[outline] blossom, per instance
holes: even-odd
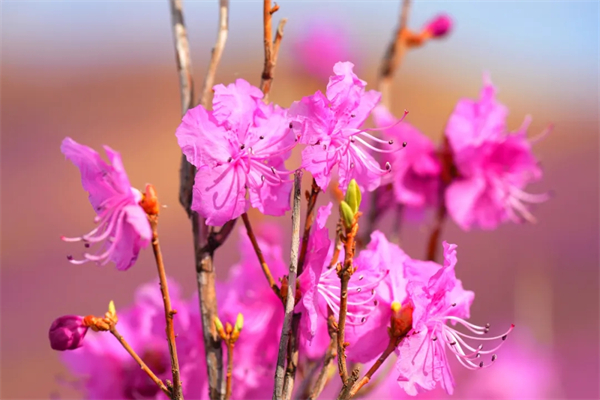
[[[379,185],[382,177],[390,172],[392,166],[387,162],[383,170],[374,158],[368,153],[368,149],[382,153],[395,152],[398,148],[379,149],[366,140],[392,147],[394,141],[383,141],[367,133],[368,129],[359,129],[381,98],[381,94],[373,90],[365,91],[366,82],[359,79],[353,72],[353,64],[349,62],[339,62],[334,65],[334,75],[329,80],[325,94],[319,91],[292,104],[288,112],[293,130],[299,137],[301,143],[308,145],[302,152],[302,167],[311,172],[318,185],[325,190],[331,179],[332,170],[337,164],[339,173],[339,188],[345,191],[351,179],[355,179],[360,187],[369,191],[375,190]]]
[[[383,132],[393,140],[411,144],[403,151],[390,154],[389,160],[392,166],[392,173],[388,175],[393,187],[396,202],[408,207],[420,209],[437,204],[440,186],[441,165],[433,142],[413,126],[405,122],[395,125],[397,121],[385,106],[379,105],[373,111],[373,115],[376,125],[380,127],[393,126]]]
[[[461,228],[468,230],[475,226],[484,229],[494,229],[501,223],[509,219],[515,222],[529,221],[535,223],[535,218],[530,212],[526,203],[541,203],[549,198],[549,194],[530,194],[522,191],[527,184],[541,179],[542,171],[532,152],[532,141],[525,136],[531,120],[527,116],[522,125],[516,132],[509,134],[506,129],[507,108],[495,102],[495,89],[488,77],[485,78],[479,101],[461,100],[457,105],[447,124],[446,134],[459,175],[448,187],[445,194],[446,204],[450,215]]]
[[[61,351],[77,349],[83,345],[83,340],[87,332],[88,328],[84,323],[82,316],[72,315],[68,315],[57,318],[51,325],[49,332],[50,345],[52,349]]]
[[[457,358],[462,365],[469,369],[477,369],[489,366],[496,360],[495,351],[501,346],[514,325],[506,333],[493,337],[487,337],[490,328],[488,324],[484,326],[478,326],[466,321],[469,317],[470,307],[475,293],[463,289],[461,281],[456,279],[454,269],[457,261],[456,252],[456,245],[444,242],[444,266],[427,261],[408,260],[404,262],[405,271],[407,300],[413,306],[412,321],[412,331],[401,342],[396,351],[398,358],[396,365],[399,385],[411,396],[435,388],[438,383],[451,395],[454,388],[454,379],[451,372],[446,354],[446,349]],[[483,349],[483,343],[474,348],[466,339],[484,342],[501,339],[500,345],[490,349]],[[476,336],[466,334],[447,325],[447,322],[461,325]]]
[[[425,26],[423,30],[429,33],[432,37],[439,38],[445,36],[449,33],[452,28],[453,22],[451,18],[448,15],[442,14],[437,16],[428,22]]]
[[[339,317],[341,284],[335,267],[337,263],[345,259],[342,250],[338,260],[331,261],[333,251],[325,226],[325,222],[331,211],[332,203],[318,209],[316,221],[316,228],[309,239],[307,256],[304,270],[298,279],[302,296],[294,311],[302,313],[300,325],[302,343],[310,346],[317,333],[325,327],[325,321],[330,311],[337,318]],[[360,253],[354,260],[354,266],[356,270],[349,281],[348,290],[348,305],[346,323],[348,327],[364,325],[377,304],[375,301],[376,289],[390,271],[381,269],[378,264],[372,263],[367,252],[363,257]],[[324,345],[322,340],[318,346]]]
[[[68,255],[69,261],[74,264],[81,264],[91,261],[104,265],[111,261],[115,262],[117,270],[126,270],[134,264],[138,257],[140,250],[149,244],[152,236],[151,230],[146,214],[139,203],[142,199],[142,195],[138,190],[131,187],[119,153],[107,146],[103,146],[112,165],[107,164],[96,151],[67,137],[62,141],[61,152],[80,169],[83,188],[89,193],[89,199],[97,215],[94,221],[98,226],[90,232],[82,236],[73,238],[61,237],[63,241],[72,242],[83,241],[86,248],[98,244],[99,248],[95,254],[85,253],[83,259],[77,260]]]
[[[352,58],[353,51],[348,37],[348,33],[344,26],[329,19],[323,20],[313,20],[309,22],[301,37],[296,41],[292,45],[293,50],[291,54],[294,58],[296,64],[301,66],[303,70],[309,74],[319,78],[328,78],[331,70],[331,66],[339,60]]]
[[[263,93],[241,78],[229,86],[219,85],[214,86],[213,111],[209,111],[200,105],[187,111],[176,131],[178,142],[188,161],[197,168],[193,193],[192,209],[205,218],[208,225],[222,225],[246,212],[249,205],[245,195],[248,190],[250,204],[265,214],[277,216],[283,215],[290,207],[291,182],[288,178],[289,172],[284,169],[284,163],[295,144],[295,138],[286,121],[284,109],[272,104],[267,105],[262,102]]]
[[[106,331],[87,335],[84,346],[73,351],[63,353],[62,359],[71,373],[79,378],[76,387],[81,390],[84,398],[95,399],[164,399],[168,398],[146,374],[121,345],[116,338]],[[157,280],[140,287],[135,293],[133,305],[119,310],[117,328],[119,332],[148,366],[161,380],[172,379],[169,351],[165,338],[165,321],[163,303]],[[208,395],[201,327],[201,321],[190,311],[190,307],[197,308],[198,302],[190,304],[179,296],[179,291],[174,281],[169,279],[170,293],[173,307],[178,310],[174,321],[183,393],[189,398],[206,399]]]

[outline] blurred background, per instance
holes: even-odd
[[[181,116],[168,1],[2,1],[1,94],[1,397],[6,399],[75,398],[79,395],[59,382],[69,375],[48,343],[47,330],[54,317],[66,314],[102,314],[110,298],[123,307],[131,302],[135,287],[156,277],[151,251],[144,251],[134,268],[126,273],[116,271],[111,264],[103,268],[90,264],[75,267],[66,261],[74,246],[60,241],[60,235],[75,236],[90,230],[94,214],[80,185],[79,171],[60,154],[60,144],[65,135],[99,150],[104,143],[121,152],[131,183],[139,188],[152,181],[167,208],[162,211],[161,240],[169,274],[180,282],[189,297],[196,288],[190,225],[177,199],[180,150],[173,134]],[[455,371],[459,382],[456,396],[490,398],[599,398],[599,268],[598,2],[560,2],[414,1],[408,26],[417,30],[440,11],[451,15],[456,25],[446,40],[432,41],[408,54],[394,79],[392,112],[410,111],[407,121],[437,141],[458,99],[477,96],[486,70],[499,90],[498,99],[510,108],[509,127],[516,130],[526,114],[532,115],[531,136],[553,123],[556,130],[534,148],[546,171],[543,181],[527,189],[531,192],[554,191],[556,197],[533,210],[540,222],[535,225],[505,225],[493,232],[463,232],[451,222],[446,223],[442,238],[459,246],[457,274],[466,288],[476,292],[471,321],[505,326],[513,322],[518,326],[504,348],[495,367],[480,371]],[[333,48],[356,65],[356,71],[373,89],[378,65],[397,24],[400,1],[282,1],[274,21],[288,17],[270,100],[283,106],[325,87],[330,64],[320,69],[306,46],[320,23],[338,35]],[[258,86],[263,65],[262,1],[231,1],[229,38],[216,82],[229,83],[241,77]],[[217,32],[217,1],[185,1],[184,8],[198,94]],[[404,224],[400,237],[404,249],[415,258],[424,257],[425,240],[432,221]],[[226,278],[228,266],[238,260],[235,233],[216,257],[219,278]],[[396,397],[392,387],[381,396]]]

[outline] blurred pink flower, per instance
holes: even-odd
[[[385,182],[391,181],[395,196],[396,202],[405,206],[417,209],[423,209],[427,207],[436,205],[439,199],[441,165],[433,142],[413,126],[404,122],[396,125],[397,120],[384,105],[378,105],[373,111],[373,115],[376,125],[381,128],[390,127],[383,132],[395,141],[407,144],[407,148],[402,151],[390,154],[387,160],[392,164],[392,173],[385,178]]]
[[[78,388],[82,390],[84,399],[167,399],[167,397],[145,373],[113,336],[107,332],[95,332],[86,337],[84,346],[76,350],[64,353],[62,359],[72,374],[80,378]],[[118,319],[117,329],[155,374],[164,381],[172,378],[168,346],[165,339],[165,322],[163,305],[158,281],[141,286],[136,292],[133,305],[122,309],[117,309]],[[183,390],[186,398],[203,399],[208,398],[208,389],[205,383],[205,364],[200,320],[189,311],[198,307],[197,302],[189,304],[180,298],[178,288],[173,280],[169,279],[170,290],[173,307],[178,311],[174,320]]]
[[[522,125],[516,132],[509,134],[506,128],[507,108],[495,102],[495,88],[486,75],[479,101],[464,99],[458,103],[447,124],[446,133],[453,155],[454,163],[458,170],[459,177],[452,182],[446,191],[445,198],[449,214],[462,229],[468,230],[475,226],[484,229],[494,229],[501,223],[509,219],[515,222],[529,221],[535,223],[535,219],[525,203],[541,203],[549,198],[548,194],[530,194],[523,191],[524,187],[542,178],[542,171],[532,152],[532,141],[525,136],[531,119],[527,116]]]
[[[300,66],[303,70],[319,79],[328,79],[332,66],[340,60],[346,60],[355,59],[349,39],[349,31],[340,23],[336,23],[329,18],[325,20],[314,20],[308,23],[306,27],[302,31],[302,36],[296,41],[292,43],[292,48],[291,55],[294,60],[294,65]]]
[[[86,247],[100,243],[100,247],[94,255],[87,253],[83,255],[84,259],[78,260],[69,255],[68,258],[72,264],[81,264],[91,261],[104,265],[111,261],[115,262],[117,270],[126,270],[134,264],[138,257],[140,250],[149,244],[152,234],[146,214],[139,204],[142,198],[141,192],[131,187],[119,153],[106,146],[104,148],[112,165],[108,165],[96,151],[67,137],[63,141],[61,147],[62,153],[80,169],[83,188],[89,192],[89,200],[97,214],[94,222],[100,225],[90,232],[80,237],[70,238],[62,236],[62,240],[69,242],[83,241]]]
[[[188,110],[176,132],[178,142],[188,161],[198,169],[195,179],[192,208],[205,218],[208,225],[222,225],[247,211],[246,191],[248,190],[250,203],[264,214],[280,216],[288,210],[292,182],[288,179],[289,171],[284,169],[284,163],[295,144],[295,139],[285,119],[285,112],[279,106],[262,102],[263,93],[241,78],[234,83],[227,86],[219,85],[214,86],[213,112],[199,106]]]
[[[84,317],[75,315],[65,315],[67,316],[62,316],[53,321],[49,330],[49,337],[51,348],[58,351],[73,350],[83,346],[83,340],[87,332],[88,327],[84,325],[83,320]]]
[[[453,21],[448,15],[442,14],[437,16],[431,20],[425,25],[424,30],[430,33],[432,37],[439,38],[447,35],[451,30],[453,26]]]
[[[339,173],[339,186],[344,192],[351,179],[355,179],[362,190],[372,191],[378,187],[382,176],[390,173],[391,165],[387,163],[385,169],[381,169],[376,160],[369,154],[368,149],[383,153],[396,151],[396,149],[380,149],[367,142],[365,139],[388,146],[392,145],[367,133],[367,129],[359,129],[380,99],[380,93],[375,91],[365,91],[366,82],[359,79],[353,72],[353,64],[349,62],[337,62],[334,67],[334,76],[330,77],[325,96],[319,91],[292,104],[288,112],[292,127],[302,143],[309,145],[302,151],[302,167],[311,172],[318,185],[325,191],[331,179],[332,170],[337,164]]]
[[[444,242],[444,266],[427,261],[408,260],[404,262],[408,301],[413,305],[412,324],[413,330],[401,342],[396,351],[398,358],[396,365],[399,385],[410,395],[415,395],[424,391],[433,390],[438,383],[451,395],[455,385],[446,354],[446,348],[455,356],[462,365],[469,369],[477,369],[489,366],[489,362],[480,361],[482,356],[491,355],[489,359],[493,363],[496,358],[495,351],[501,346],[514,325],[506,333],[493,337],[483,337],[489,332],[489,325],[479,326],[467,322],[474,293],[463,289],[461,281],[455,278],[454,268],[456,264],[456,245]],[[494,348],[483,350],[483,343],[475,348],[465,340],[488,341],[502,339],[501,344]],[[448,326],[445,322],[451,322],[454,326],[458,323],[477,336],[468,335]]]

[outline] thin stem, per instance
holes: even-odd
[[[158,215],[149,216],[152,232],[152,246],[158,271],[159,279],[165,314],[166,326],[166,335],[169,348],[173,381],[173,388],[172,399],[177,400],[183,399],[181,388],[180,372],[177,352],[173,322],[173,318],[177,311],[172,309],[165,269],[159,242],[158,229]]]
[[[323,390],[327,382],[328,370],[333,362],[337,355],[337,331],[335,327],[335,318],[331,310],[328,317],[328,329],[331,340],[324,358],[323,364],[311,393],[307,400],[316,400]]]
[[[394,72],[399,67],[407,49],[406,41],[407,31],[407,23],[410,10],[410,0],[403,0],[399,23],[398,27],[394,36],[389,44],[381,64],[378,76],[378,88],[382,95],[382,103],[388,108],[390,108],[390,90]]]
[[[227,343],[227,366],[226,385],[226,389],[225,400],[229,400],[231,398],[232,388],[232,381],[233,359],[233,353],[234,343]]]
[[[273,72],[275,64],[273,54],[274,48],[274,44],[272,40],[272,14],[280,8],[278,6],[272,7],[271,4],[271,0],[263,0],[263,22],[264,44],[264,67],[261,78],[261,83],[260,88],[264,94],[263,100],[268,103],[268,98],[273,77]]]
[[[123,337],[117,330],[115,326],[112,326],[110,329],[111,334],[116,338],[125,349],[132,357],[138,364],[145,373],[152,379],[165,394],[171,398],[171,391],[165,385],[150,369],[131,347],[128,343]]]
[[[369,382],[372,377],[398,345],[402,338],[390,338],[390,342],[389,342],[387,347],[383,353],[376,362],[368,371],[352,388],[349,393],[349,398],[355,396],[360,389]]]
[[[180,84],[180,91],[182,111],[182,115],[186,113],[189,108],[193,107],[194,97],[194,85],[192,75],[192,69],[189,44],[183,17],[182,4],[182,0],[171,0],[170,5],[174,42],[175,52]]]
[[[307,252],[310,233],[314,219],[315,209],[318,196],[320,192],[320,188],[316,183],[315,179],[313,179],[311,188],[311,192],[306,191],[305,195],[307,199],[307,210],[305,220],[304,229],[301,246],[300,254],[299,258],[298,267],[299,274],[302,273]]]
[[[287,18],[282,18],[279,22],[273,44],[273,51],[272,55],[273,59],[273,69],[274,69],[277,63],[280,45],[283,38],[283,31],[284,27],[287,22]]]
[[[256,254],[259,262],[267,280],[269,285],[277,296],[281,299],[281,293],[280,289],[272,275],[255,236],[249,219],[247,213],[242,214],[242,219],[246,228],[248,236],[252,244]]]
[[[444,200],[442,199],[439,206],[436,214],[436,218],[434,227],[431,233],[428,241],[427,254],[427,260],[431,261],[435,261],[437,257],[437,251],[439,247],[439,243],[441,232],[445,219],[447,215],[447,209]]]
[[[216,72],[224,50],[228,35],[229,0],[219,0],[219,24],[216,42],[213,48],[207,74],[204,81],[200,98],[198,102],[206,108],[210,100],[211,92],[214,84]]]
[[[340,307],[338,323],[337,343],[338,359],[338,367],[341,379],[344,386],[348,385],[348,373],[345,350],[346,345],[345,340],[345,331],[347,308],[348,287],[349,281],[353,273],[353,260],[355,248],[355,238],[358,231],[358,213],[351,227],[347,232],[343,240],[345,255],[343,267],[337,272],[341,282],[340,295]]]
[[[295,302],[296,278],[298,267],[298,252],[300,237],[300,213],[301,183],[302,171],[296,171],[294,175],[293,203],[292,212],[292,238],[288,282],[288,291],[285,306],[285,315],[279,347],[275,379],[275,385],[273,395],[273,400],[277,400],[282,399],[283,393],[284,376],[285,372],[284,366],[289,342],[293,311]]]

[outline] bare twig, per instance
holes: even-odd
[[[158,231],[158,215],[153,215],[148,217],[152,228],[152,246],[158,271],[159,279],[165,314],[166,326],[166,334],[169,348],[172,374],[173,380],[173,391],[171,399],[175,400],[179,400],[183,399],[181,387],[180,373],[173,322],[173,318],[177,311],[172,309],[165,269],[159,242]]]
[[[179,73],[182,115],[186,113],[189,108],[193,107],[194,97],[194,87],[192,75],[192,70],[189,44],[183,17],[182,4],[182,0],[171,0],[170,2],[176,59],[178,72]]]
[[[399,24],[392,40],[388,46],[379,71],[378,78],[378,88],[382,95],[382,102],[386,107],[390,108],[390,90],[394,72],[400,65],[406,51],[407,22],[410,9],[410,0],[403,0]]]
[[[226,385],[226,389],[225,400],[229,400],[231,398],[232,388],[232,381],[233,359],[233,355],[234,343],[229,342],[231,343],[227,343],[227,366]]]
[[[114,324],[110,329],[111,334],[118,340],[125,349],[134,359],[140,366],[143,371],[152,379],[165,394],[171,398],[171,391],[165,385],[150,369],[131,347],[128,343],[123,337],[117,330]]]
[[[283,37],[283,28],[288,19],[282,19],[279,23],[275,37],[273,40],[272,27],[272,15],[280,8],[276,3],[275,6],[271,6],[271,0],[263,0],[264,40],[264,48],[265,52],[264,63],[264,67],[261,78],[261,83],[260,88],[264,94],[263,100],[268,103],[269,94],[273,79],[274,79],[274,70],[276,65],[278,53],[281,41]]]
[[[252,244],[256,254],[259,262],[267,280],[269,285],[275,294],[280,298],[282,298],[280,289],[272,275],[268,266],[255,236],[249,219],[247,213],[242,214],[242,218],[246,228],[248,236]]]
[[[442,199],[439,204],[438,209],[436,213],[436,218],[434,227],[432,231],[428,240],[427,255],[427,260],[431,261],[435,261],[437,254],[437,250],[439,246],[439,241],[443,224],[447,215],[447,211],[444,200]]]
[[[310,234],[314,218],[315,209],[318,196],[320,189],[315,180],[313,179],[310,193],[307,190],[305,194],[307,201],[307,209],[302,240],[300,253],[299,260],[298,264],[299,274],[302,273],[306,256]]]
[[[302,171],[296,171],[294,175],[293,201],[292,214],[292,237],[288,283],[288,291],[286,300],[284,321],[280,340],[275,379],[275,385],[273,395],[273,400],[280,400],[283,396],[284,375],[285,371],[284,366],[289,342],[293,311],[295,302],[296,283],[296,279],[298,264],[298,251],[300,243],[300,213],[301,183]]]
[[[307,400],[316,400],[323,390],[327,382],[328,369],[337,355],[337,330],[335,326],[335,318],[331,310],[328,317],[328,330],[331,340],[324,358],[323,364],[311,393]]]
[[[222,56],[228,35],[229,0],[219,0],[219,25],[217,37],[215,45],[212,51],[211,59],[209,65],[207,74],[204,80],[200,99],[199,103],[205,107],[208,107],[212,88],[214,83],[216,72]]]

